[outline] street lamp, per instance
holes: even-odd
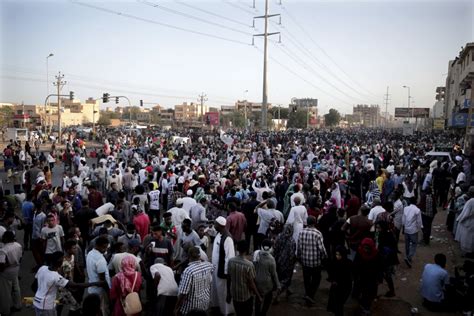
[[[410,87],[405,85],[402,87],[408,89],[408,98],[407,107],[409,110],[410,106],[410,101],[411,97],[410,92]]]
[[[46,96],[50,95],[49,94],[49,62],[48,62],[50,57],[53,57],[54,55],[55,54],[51,53],[47,56],[46,57],[46,76],[47,88],[47,92]],[[48,100],[47,108],[49,111],[49,102]],[[45,128],[45,134],[46,132],[46,126]],[[46,112],[47,112],[46,108],[45,111]]]
[[[245,90],[244,93],[244,115],[245,131],[247,131],[248,124],[247,121],[247,98],[248,90]]]

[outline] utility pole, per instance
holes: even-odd
[[[265,0],[265,15],[261,16],[254,17],[254,19],[260,18],[264,18],[264,34],[257,34],[253,36],[264,36],[264,41],[263,72],[263,89],[262,106],[261,127],[263,130],[267,130],[267,116],[268,106],[267,83],[267,58],[268,48],[267,50],[268,42],[268,36],[279,34],[281,33],[279,32],[268,33],[268,18],[281,15],[279,14],[274,14],[270,15],[268,14],[269,10],[269,0]]]
[[[474,140],[473,129],[471,125],[474,124],[474,120],[472,120],[472,119],[474,112],[474,94],[472,91],[471,94],[471,98],[468,110],[468,116],[466,122],[466,128],[465,135],[464,148],[465,152],[469,153],[471,152],[473,147],[474,147]],[[471,87],[474,87],[474,80],[472,81],[471,82]]]
[[[64,75],[63,75],[59,72],[57,76],[55,76],[56,78],[56,82],[53,84],[57,87],[58,107],[58,138],[60,145],[62,141],[61,124],[61,99],[60,92],[61,88],[68,82],[62,80],[64,77]]]
[[[207,101],[208,101],[207,96],[203,91],[198,97],[198,102],[200,102],[201,110],[201,120],[203,124],[204,122],[204,102]]]
[[[384,97],[385,107],[385,129],[387,128],[388,124],[387,119],[388,121],[388,105],[390,100],[389,97],[390,97],[389,92],[389,88],[387,85],[387,88],[386,93]]]
[[[247,103],[248,103],[246,94],[248,93],[248,90],[245,90],[244,93],[245,94],[244,101],[244,127],[246,132],[248,130],[247,113]]]

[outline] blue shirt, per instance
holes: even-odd
[[[110,277],[107,263],[104,255],[95,249],[93,249],[88,253],[86,258],[87,274],[90,282],[99,282],[100,280],[99,274],[105,273],[105,279],[110,289],[111,287],[111,281]],[[88,288],[88,293],[90,294],[94,293],[98,294],[105,293],[105,291],[102,287],[98,287],[94,286]]]
[[[426,264],[423,272],[422,277],[421,293],[422,297],[431,302],[441,302],[444,298],[444,291],[445,285],[449,283],[449,275],[447,271],[440,266],[436,264]]]
[[[34,213],[33,212],[34,208],[34,204],[30,201],[24,201],[22,205],[22,213],[25,223],[31,224],[33,221],[33,217]]]
[[[46,219],[46,214],[43,212],[40,213],[35,215],[33,220],[32,235],[32,239],[37,239],[41,238],[41,230],[43,227],[45,223]]]

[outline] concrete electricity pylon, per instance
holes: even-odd
[[[265,0],[265,15],[261,16],[254,17],[254,19],[258,19],[263,18],[264,20],[264,33],[260,34],[256,34],[253,36],[263,36],[264,40],[263,73],[263,90],[262,105],[261,128],[265,131],[267,128],[267,118],[268,106],[267,83],[267,56],[268,36],[279,34],[281,41],[281,36],[280,32],[276,32],[268,33],[268,19],[275,16],[280,16],[280,14],[268,14],[269,10],[269,0]]]
[[[60,94],[61,88],[68,82],[61,80],[65,77],[64,76],[60,71],[56,77],[55,75],[56,81],[54,84],[57,88],[57,92],[58,102],[57,107],[58,105],[58,140],[60,144],[62,140],[61,125],[61,98]]]
[[[207,95],[202,92],[201,95],[198,96],[198,102],[200,102],[201,110],[201,120],[204,124],[204,102],[208,101]]]

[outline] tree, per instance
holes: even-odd
[[[254,128],[257,129],[261,129],[261,118],[262,112],[253,111],[251,114],[250,119],[252,125],[253,123]],[[272,119],[275,117],[272,115],[272,111],[271,110],[267,112],[267,127],[269,130],[272,129],[273,123]]]
[[[102,112],[100,116],[97,123],[99,125],[106,126],[110,126],[111,124],[111,115],[109,113],[105,112]]]
[[[306,128],[307,126],[307,120],[308,114],[306,109],[298,109],[296,112],[292,111],[289,112],[288,117],[287,128]]]
[[[0,125],[3,127],[7,127],[11,125],[10,123],[12,120],[14,112],[11,106],[4,106],[0,108]]]
[[[336,126],[338,125],[340,120],[341,120],[341,116],[339,112],[335,109],[330,109],[328,114],[325,114],[325,122],[326,126]]]
[[[161,118],[160,114],[156,111],[151,111],[150,114],[150,122],[153,124],[159,124],[161,120]]]
[[[134,107],[131,107],[130,112],[131,112],[132,120],[137,120],[138,115],[141,111],[140,107],[136,106],[132,106]]]
[[[289,108],[280,108],[280,110],[279,111],[279,107],[273,107],[271,110],[271,111],[273,118],[278,119],[280,113],[280,119],[288,119],[289,115]]]
[[[244,114],[238,111],[234,111],[234,112],[224,115],[220,115],[220,121],[221,125],[226,126],[230,126],[231,124],[233,128],[244,128],[245,126],[245,119]]]

